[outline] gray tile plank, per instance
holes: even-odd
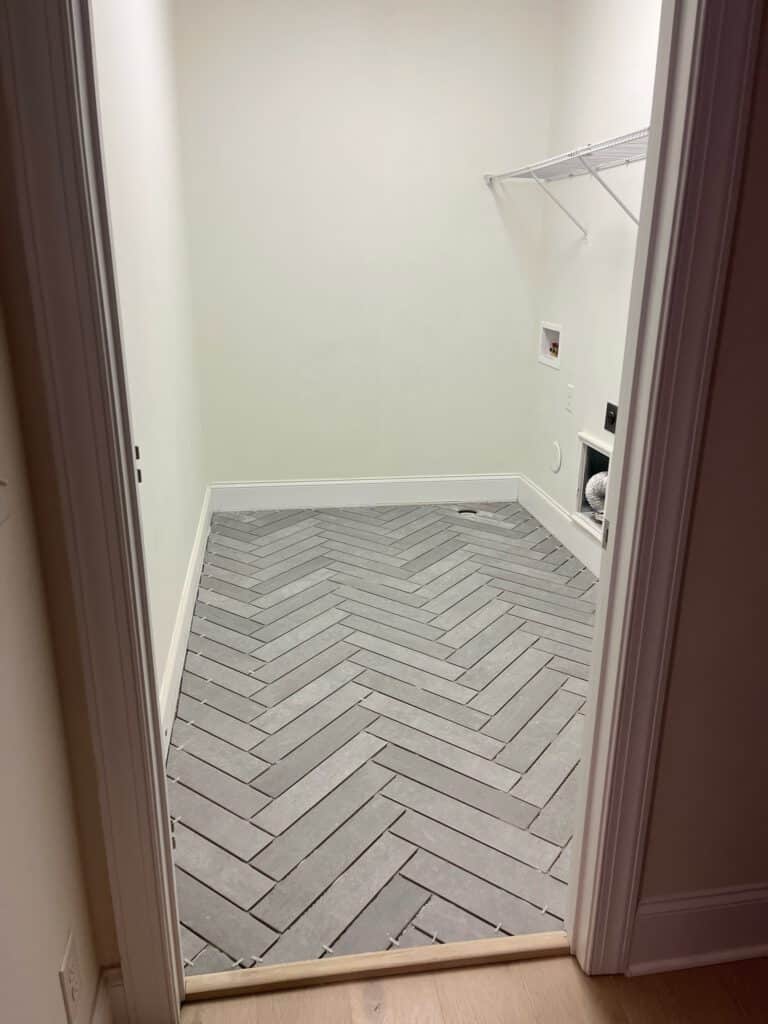
[[[190,964],[199,953],[205,948],[207,944],[205,940],[196,935],[183,925],[179,925],[179,934],[181,942],[182,957],[186,966]]]
[[[463,647],[466,643],[508,611],[508,605],[491,597],[482,606],[445,633],[441,642],[453,648]],[[484,592],[488,595],[488,589],[483,587]]]
[[[243,696],[250,697],[263,689],[263,683],[257,679],[211,660],[195,653],[188,653],[185,662],[185,666],[188,671],[206,680],[214,682]]]
[[[257,728],[270,735],[274,734],[298,717],[326,698],[362,672],[361,667],[347,661],[342,661],[321,675],[264,712],[256,721]],[[265,756],[263,750],[256,750],[257,756]]]
[[[318,957],[326,946],[332,948],[334,942],[407,861],[413,853],[413,847],[394,836],[386,833],[356,861],[292,927],[287,930],[269,951],[265,959],[268,963],[283,962]]]
[[[582,698],[561,689],[553,695],[504,749],[497,757],[498,762],[522,773],[526,772],[536,760],[546,749],[564,726],[576,713],[582,705]]]
[[[497,645],[520,628],[523,621],[505,614],[494,621],[466,643],[449,658],[450,662],[465,668],[471,667],[493,650]]]
[[[451,648],[439,643],[416,636],[412,634],[372,620],[356,615],[348,615],[343,621],[346,626],[372,636],[395,643],[401,646],[434,658],[447,658],[452,652]]]
[[[484,812],[422,785],[412,780],[396,777],[383,790],[384,796],[420,814],[433,819],[541,871],[548,869],[559,854],[559,849],[554,845],[535,836],[525,830],[494,818]]]
[[[474,696],[474,692],[461,684],[443,679],[418,669],[370,651],[360,651],[352,655],[351,661],[382,674],[459,703],[465,704]]]
[[[346,628],[338,625],[334,625],[306,640],[264,666],[257,674],[259,680],[263,683],[272,683],[308,662],[329,648],[341,642],[351,632]],[[270,687],[270,693],[274,692],[274,688]]]
[[[267,736],[263,731],[217,710],[213,707],[193,699],[182,693],[179,699],[177,713],[178,717],[189,724],[193,724],[219,738],[246,751],[250,749]]]
[[[437,640],[442,634],[442,630],[413,619],[391,613],[376,607],[349,600],[345,600],[339,607],[353,615],[391,627],[399,631],[413,634],[428,640]]]
[[[522,934],[559,930],[563,925],[556,917],[546,914],[524,901],[425,851],[419,851],[401,870],[403,876],[447,900],[456,904],[492,926],[500,925],[503,930],[510,934]]]
[[[562,851],[560,856],[550,870],[551,875],[555,878],[567,884],[569,880],[572,856],[572,843]]]
[[[409,751],[389,744],[375,756],[375,762],[413,780],[483,811],[496,818],[522,828],[527,828],[539,811],[534,806],[523,803],[511,795],[477,781]]]
[[[260,642],[249,636],[216,623],[211,620],[205,619],[195,615],[192,620],[191,633],[203,638],[210,639],[245,654],[251,654],[261,646]]]
[[[334,944],[334,955],[347,955],[355,953],[385,950],[393,946],[392,939],[396,939],[429,898],[429,893],[396,874]]]
[[[254,780],[254,787],[273,797],[278,796],[363,730],[376,719],[376,715],[359,707],[353,707],[324,727],[289,754]]]
[[[280,657],[296,650],[297,646],[330,629],[346,617],[346,613],[335,608],[330,608],[264,644],[259,650],[259,658],[264,662],[271,662]],[[327,602],[324,598],[314,604],[321,605]],[[338,600],[334,594],[330,600],[335,604]],[[264,679],[263,671],[258,674],[259,678]],[[300,613],[292,613],[295,618]],[[263,640],[264,631],[260,631]],[[269,627],[271,631],[275,627]]]
[[[564,845],[573,834],[576,806],[578,795],[579,778],[578,771],[574,770],[564,782],[541,812],[531,827],[532,831],[537,835],[559,845]]]
[[[379,797],[374,797],[353,815],[268,893],[259,902],[253,914],[276,930],[283,932],[371,845],[403,812],[402,808]]]
[[[397,594],[396,599],[390,596],[382,596],[371,590],[366,590],[359,584],[353,587],[345,585],[338,587],[337,592],[343,598],[374,607],[418,622],[429,623],[432,618],[432,614],[419,607],[424,602],[420,598],[407,594]]]
[[[172,743],[178,748],[183,748],[196,757],[243,782],[250,782],[267,769],[270,764],[195,727],[176,719],[173,726]]]
[[[455,681],[462,673],[462,669],[458,667],[428,656],[413,651],[394,643],[357,631],[348,637],[348,642],[353,645],[371,651],[450,681]]]
[[[362,686],[435,714],[471,729],[479,729],[488,721],[488,716],[457,702],[429,692],[398,679],[387,676],[369,669],[364,669],[356,681]]]
[[[254,825],[240,818],[211,801],[176,782],[169,781],[167,786],[171,816],[243,860],[249,860],[267,844],[271,837]]]
[[[269,707],[273,707],[339,664],[350,659],[355,652],[355,648],[344,642],[335,642],[326,647],[327,636],[318,646],[322,648],[320,652],[311,656],[283,674],[258,694],[259,701]],[[300,658],[305,659],[308,650],[304,650]]]
[[[531,769],[515,786],[515,795],[527,802],[543,807],[578,763],[581,751],[581,740],[583,729],[583,716],[575,715],[540,757]]]
[[[588,681],[590,674],[589,667],[582,664],[559,657],[553,657],[550,666],[553,670],[562,672],[567,675],[576,677],[584,681]]]
[[[518,693],[520,689],[542,669],[550,659],[549,653],[534,650],[528,647],[512,662],[470,702],[470,706],[489,715],[495,715]]]
[[[482,690],[522,653],[535,643],[537,638],[533,635],[525,632],[521,629],[517,629],[468,669],[462,678],[462,685],[477,690]]]
[[[483,588],[488,584],[490,577],[487,573],[474,571],[470,574],[463,576],[457,581],[431,599],[423,606],[425,611],[433,615],[439,615],[444,613],[458,602],[475,592],[479,588]],[[454,575],[460,575],[457,569]]]
[[[508,790],[518,778],[517,774],[502,766],[449,744],[392,720],[382,718],[368,726],[368,731],[372,734],[452,769],[475,780],[504,791]]]
[[[506,934],[503,930],[499,930],[453,904],[436,896],[431,896],[429,900],[414,918],[413,925],[421,939],[420,944],[424,944],[424,934],[441,943],[495,938]]]
[[[181,824],[177,824],[174,831],[174,861],[176,865],[242,909],[247,911],[273,887],[273,881],[250,866]]]
[[[282,832],[382,748],[384,744],[379,738],[362,732],[347,743],[273,801],[270,805],[255,816],[254,823],[274,835]]]
[[[274,879],[281,880],[327,838],[365,804],[392,779],[392,773],[374,763],[366,763],[350,776],[302,817],[276,838],[253,860],[253,865]]]
[[[587,667],[591,666],[592,656],[591,650],[584,650],[547,638],[537,638],[535,645],[536,649],[548,651],[552,654],[580,664]]]
[[[267,798],[253,788],[184,751],[171,747],[168,754],[167,771],[169,777],[183,783],[184,785],[242,818],[249,819],[267,803]]]
[[[508,742],[517,734],[552,695],[561,688],[567,677],[546,668],[542,668],[483,728],[483,732],[499,740]]]
[[[185,974],[190,976],[234,970],[234,964],[231,958],[227,956],[213,946],[207,944],[204,949],[195,959],[193,963],[185,968]]]
[[[182,870],[175,872],[181,922],[197,934],[201,935],[234,960],[246,957],[250,963],[251,959],[262,954],[275,940],[277,934],[247,913],[241,910]]]
[[[218,710],[238,719],[243,722],[249,723],[266,709],[254,699],[247,698],[227,689],[185,671],[182,676],[181,687],[181,693],[189,697],[205,703]]]
[[[503,748],[501,743],[470,728],[463,726],[417,707],[381,693],[376,692],[371,694],[362,702],[362,706],[376,713],[420,731],[431,737],[438,739],[481,757],[492,759]]]
[[[498,851],[487,844],[460,831],[410,810],[392,825],[393,833],[421,848],[523,899],[541,909],[547,908],[550,912],[563,920],[567,907],[567,887],[543,872]],[[556,849],[556,860],[561,852]]]
[[[294,719],[261,743],[255,751],[258,755],[269,761],[276,762],[283,758],[362,700],[370,690],[352,682],[342,686],[308,709],[305,713]]]

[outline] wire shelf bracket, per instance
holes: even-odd
[[[586,239],[588,231],[548,186],[551,182],[586,176],[592,177],[611,197],[637,226],[638,218],[601,176],[601,172],[615,167],[624,166],[646,159],[649,129],[647,128],[595,144],[584,146],[576,150],[510,171],[497,174],[486,174],[483,179],[491,190],[498,182],[510,180],[534,181],[578,228]]]

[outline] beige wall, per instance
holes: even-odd
[[[510,472],[518,468],[514,455],[522,364],[531,357],[540,201],[524,201],[511,212],[508,235],[482,175],[546,154],[553,72],[553,0],[389,0],[385,4],[358,0],[220,0],[173,0],[183,178],[195,314],[201,361],[208,480],[302,479]]]
[[[660,897],[719,887],[768,885],[768,659],[766,655],[765,625],[768,546],[766,541],[768,404],[765,391],[768,378],[768,296],[765,250],[768,233],[768,62],[764,45],[744,182],[711,395],[677,630],[642,892],[643,897]]]
[[[190,319],[185,244],[177,161],[177,131],[166,0],[94,0],[92,7],[98,93],[106,183],[134,440],[141,450],[142,481],[139,497],[150,607],[154,659],[159,687],[171,686],[170,644],[204,493],[198,374]]]
[[[0,524],[0,679],[4,704],[0,720],[0,816],[3,822],[0,907],[0,1018],[16,1024],[62,1024],[66,1021],[58,974],[70,930],[77,941],[82,979],[81,1011],[76,1024],[88,1023],[96,994],[98,966],[90,924],[78,843],[59,692],[53,666],[38,556],[5,339],[0,325],[0,478],[8,480],[4,502],[8,515]],[[94,1019],[104,1024],[110,1019],[103,1003]]]

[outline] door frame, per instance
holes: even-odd
[[[75,611],[78,664],[87,695],[88,727],[96,758],[101,816],[129,1021],[145,1024],[177,1022],[184,991],[163,770],[162,742],[150,637],[133,452],[100,151],[88,0],[0,0],[0,56],[5,109],[3,132],[12,164],[15,236],[16,280],[23,283],[7,296],[12,354],[28,368],[20,388],[22,414],[38,418],[42,440],[32,457],[47,461],[50,490],[35,496],[60,523],[61,565]],[[628,330],[628,342],[608,509],[609,533],[598,612],[589,752],[586,759],[570,927],[572,948],[587,973],[627,971],[658,750],[658,741],[719,313],[739,185],[762,4],[757,0],[664,0],[659,68]],[[26,327],[23,347],[12,325],[23,317]],[[733,160],[707,159],[708,154],[733,154]]]

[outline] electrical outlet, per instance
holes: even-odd
[[[81,991],[81,981],[79,959],[77,945],[74,935],[70,932],[67,942],[59,976],[68,1024],[78,1024],[80,1015]]]
[[[572,383],[567,385],[566,408],[566,412],[573,414],[574,409],[573,406],[575,387]]]

